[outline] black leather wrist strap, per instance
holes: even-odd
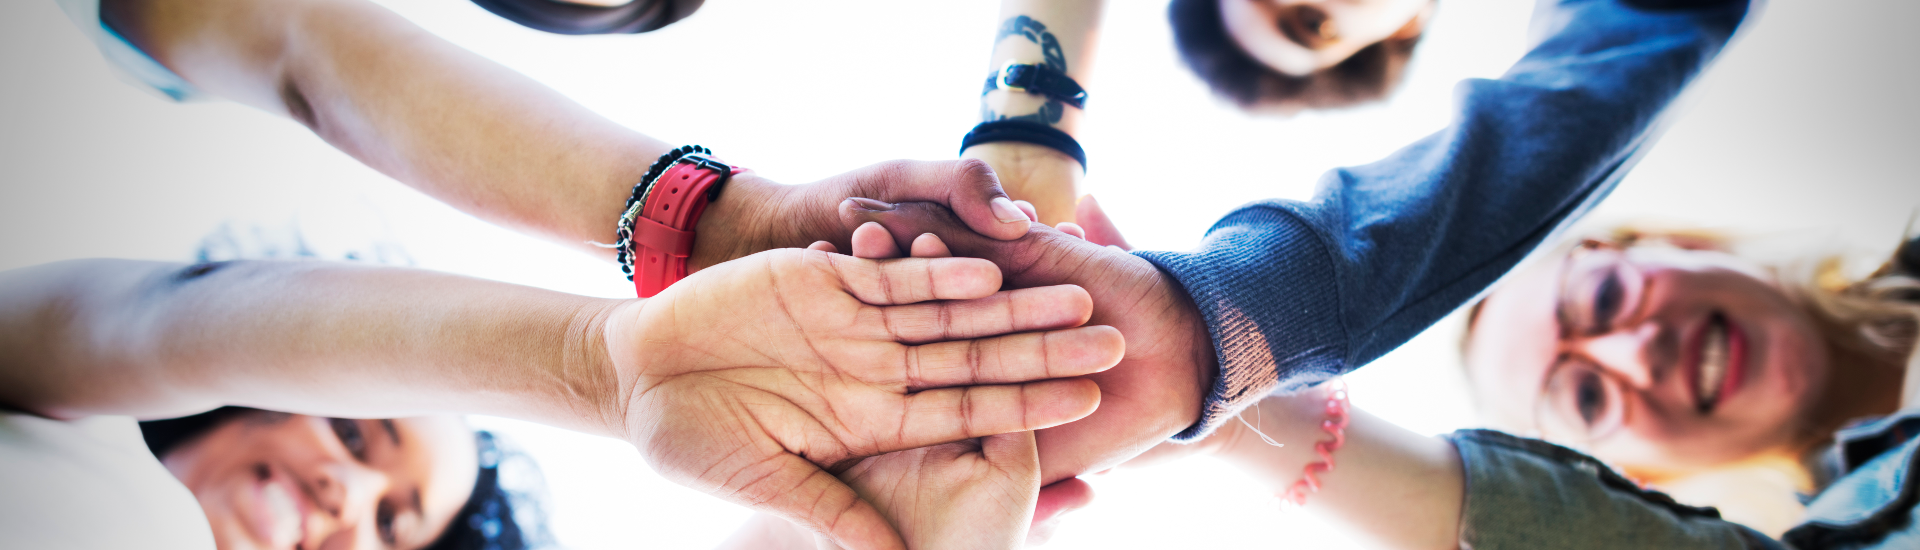
[[[961,153],[974,146],[987,143],[1010,141],[1034,144],[1052,148],[1071,157],[1081,165],[1084,173],[1087,162],[1084,150],[1073,137],[1064,132],[1045,124],[1020,120],[999,120],[979,124],[963,138]]]
[[[1065,74],[1053,69],[1033,64],[1009,63],[987,77],[983,94],[996,90],[1003,90],[1036,94],[1065,103],[1074,107],[1083,109],[1087,94],[1079,84]]]

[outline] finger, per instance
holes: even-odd
[[[906,258],[886,260],[870,260],[838,255],[827,256],[844,289],[864,303],[881,306],[916,303],[932,300],[971,300],[989,297],[998,291],[1002,282],[999,269],[992,262],[974,258]]]
[[[851,487],[797,455],[781,454],[771,459],[773,471],[728,496],[754,509],[769,512],[816,532],[825,534],[840,546],[851,549],[905,550],[904,540],[872,504],[859,497]]]
[[[874,222],[868,222],[855,229],[851,237],[852,255],[860,258],[879,259],[896,258],[902,256],[900,249],[892,237],[883,226]]]
[[[1091,296],[1081,287],[1070,285],[1051,286],[999,292],[980,299],[904,305],[882,308],[880,312],[886,331],[893,341],[905,343],[921,343],[985,337],[1010,333],[1071,327],[1083,324],[1091,317],[1093,306]]]
[[[1084,230],[1086,239],[1101,246],[1117,246],[1124,250],[1132,250],[1130,246],[1121,234],[1114,223],[1106,214],[1092,195],[1087,195],[1078,202],[1076,209],[1076,220]]]
[[[984,258],[994,261],[1017,286],[1035,286],[1056,283],[1060,281],[1044,279],[1028,280],[1020,278],[1020,274],[1035,267],[1049,267],[1049,273],[1073,269],[1066,262],[1082,261],[1098,253],[1078,248],[1099,248],[1091,243],[1068,236],[1042,224],[1035,223],[1027,236],[1015,241],[1001,241],[982,236],[965,227],[950,211],[936,204],[921,202],[891,204],[887,210],[871,210],[849,204],[842,208],[842,222],[849,230],[868,222],[880,222],[901,246],[910,248],[911,241],[923,233],[935,233],[956,256]]]
[[[864,196],[887,202],[929,201],[944,205],[952,209],[967,227],[991,238],[1003,240],[1016,239],[1027,232],[1029,219],[1005,193],[990,167],[985,162],[973,159],[950,161],[916,161],[887,163],[879,166],[869,177],[862,178],[848,196]]]
[[[809,250],[821,251],[831,253],[837,253],[838,251],[836,246],[827,241],[815,241],[806,248]]]
[[[920,258],[952,257],[951,251],[937,235],[930,233],[924,233],[914,239],[910,248],[912,257]]]
[[[1084,229],[1080,226],[1072,222],[1061,222],[1055,226],[1056,230],[1081,239],[1086,239],[1086,234]]]
[[[1091,485],[1078,478],[1070,478],[1042,487],[1039,492],[1032,523],[1028,532],[1027,544],[1031,546],[1045,544],[1062,524],[1062,518],[1068,513],[1090,505],[1094,497]]]
[[[909,392],[934,388],[986,384],[1004,384],[1079,376],[1105,371],[1118,364],[1125,351],[1124,339],[1118,330],[1107,326],[1095,326],[1040,333],[1029,333],[966,341],[935,343],[908,348],[902,378]]]
[[[1021,200],[1017,200],[1013,202],[1027,217],[1031,221],[1037,222],[1039,219],[1037,214],[1037,210],[1029,201]]]
[[[904,411],[900,418],[898,429],[888,437],[873,438],[882,452],[914,448],[1003,433],[1034,430],[1066,423],[1085,417],[1098,407],[1100,394],[1097,384],[1084,378],[1050,380],[1014,385],[978,386],[929,390],[905,396]]]

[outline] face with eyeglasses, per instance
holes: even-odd
[[[1283,74],[1305,76],[1340,63],[1366,47],[1390,39],[1410,38],[1421,33],[1434,6],[1434,0],[1218,0],[1225,30],[1240,48],[1256,60]]]
[[[1828,368],[1825,350],[1810,318],[1759,266],[1727,253],[1651,244],[1623,248],[1590,242],[1559,258],[1540,262],[1513,274],[1485,299],[1471,329],[1466,349],[1469,374],[1484,411],[1505,428],[1536,432],[1545,439],[1574,446],[1642,476],[1679,475],[1791,447],[1823,388]]]
[[[286,550],[421,549],[436,540],[471,495],[478,467],[473,431],[457,416],[443,416],[391,419],[338,419],[260,411],[226,421],[167,453],[162,462],[195,496],[207,518],[219,550],[262,549]]]

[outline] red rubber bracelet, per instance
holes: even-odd
[[[690,154],[682,157],[657,177],[642,202],[642,208],[633,224],[632,244],[634,253],[633,280],[639,297],[652,297],[687,275],[687,259],[693,250],[695,239],[694,230],[700,217],[722,185],[733,175],[745,171],[740,168],[727,166],[702,155]]]

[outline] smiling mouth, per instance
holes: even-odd
[[[1716,313],[1710,317],[1702,332],[1695,381],[1695,392],[1698,397],[1698,412],[1704,415],[1712,412],[1728,388],[1729,376],[1733,369],[1728,322],[1722,315]]]

